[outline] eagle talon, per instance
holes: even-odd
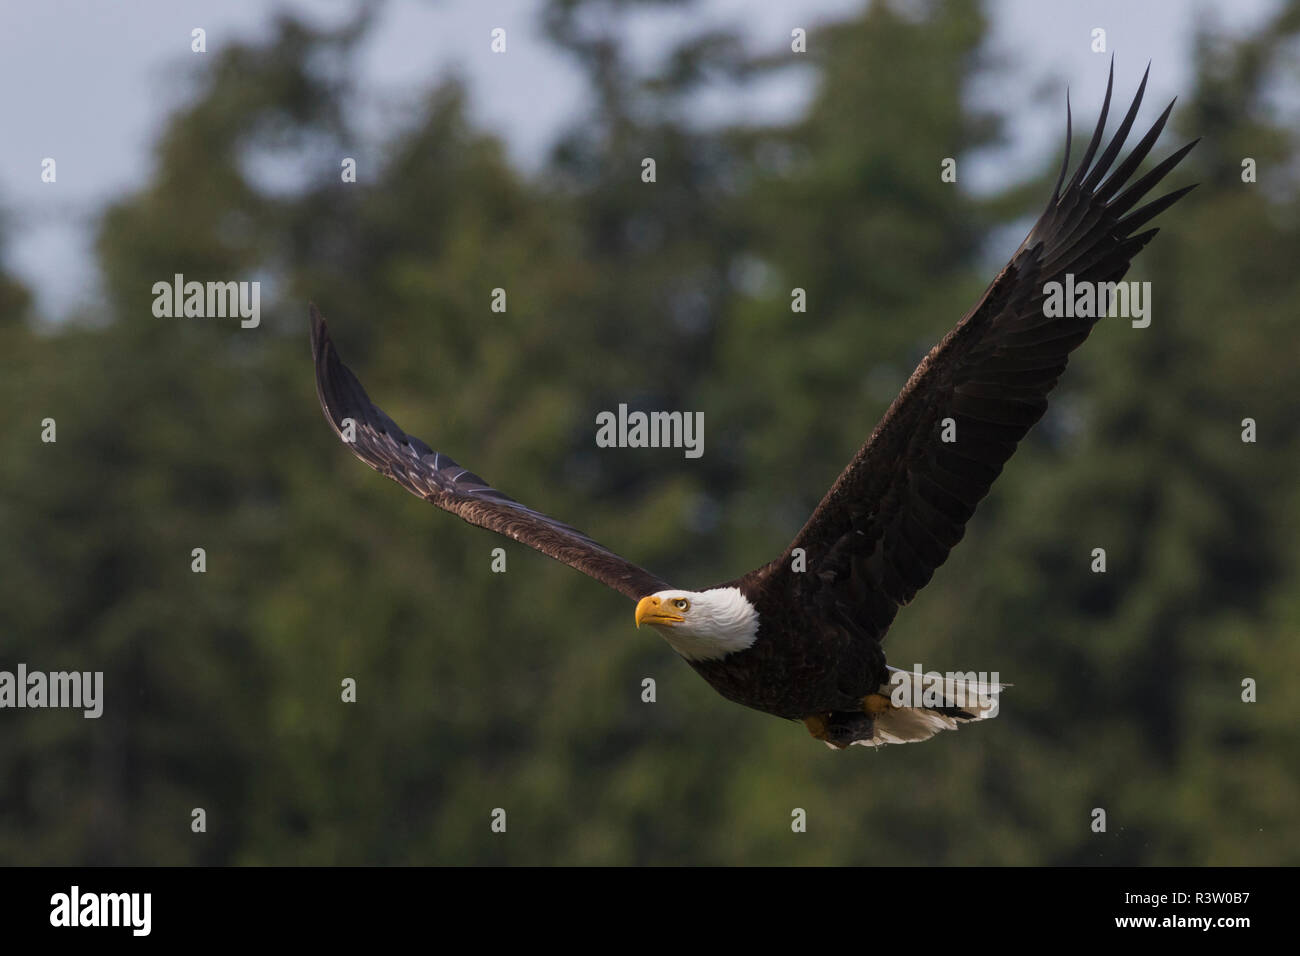
[[[892,709],[892,704],[889,698],[882,694],[874,693],[866,696],[862,700],[862,707],[864,712],[874,717],[887,711]]]
[[[802,719],[812,737],[819,740],[825,741],[830,737],[829,728],[828,715],[813,715]]]

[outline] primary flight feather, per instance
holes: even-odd
[[[1138,205],[1196,143],[1184,145],[1137,180],[1134,174],[1166,124],[1173,102],[1121,162],[1116,163],[1142,101],[1147,75],[1115,133],[1102,148],[1113,83],[1113,69],[1094,134],[1068,183],[1071,126],[1067,99],[1066,156],[1048,205],[1015,254],[974,306],[926,357],[783,555],[737,579],[702,591],[682,590],[610,551],[581,532],[508,497],[448,457],[407,434],[371,401],[357,379],[340,359],[321,315],[311,306],[312,345],[318,394],[328,422],[362,461],[421,497],[475,525],[501,533],[569,565],[636,601],[635,622],[653,627],[724,697],[763,712],[804,721],[812,735],[835,748],[914,741],[996,713],[999,688],[952,678],[922,689],[917,675],[887,667],[881,641],[896,614],[927,582],[964,534],[965,525],[1025,433],[1041,417],[1070,353],[1086,339],[1098,317],[1044,309],[1050,283],[1096,284],[1120,281],[1134,257],[1159,230],[1140,228],[1192,189],[1191,185]]]

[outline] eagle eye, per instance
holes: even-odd
[[[678,609],[682,610],[686,610],[689,606],[689,602],[684,599],[677,599],[672,602]]]

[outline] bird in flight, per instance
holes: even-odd
[[[920,363],[886,413],[782,555],[736,579],[704,590],[682,589],[608,550],[580,531],[516,501],[401,428],[370,400],[356,377],[341,360],[319,311],[311,305],[311,338],[318,395],[328,422],[358,458],[415,494],[473,524],[510,537],[590,576],[635,601],[635,624],[653,627],[723,698],[804,725],[812,735],[834,749],[916,741],[996,713],[998,687],[957,677],[922,688],[920,674],[888,667],[881,642],[900,607],[913,599],[964,534],[965,525],[1025,433],[1046,411],[1048,394],[1098,319],[1095,309],[1049,309],[1047,287],[1056,282],[1076,289],[1119,281],[1158,229],[1140,229],[1194,187],[1185,187],[1138,205],[1197,143],[1187,143],[1139,178],[1132,178],[1166,124],[1173,101],[1125,158],[1117,162],[1141,103],[1147,76],[1114,134],[1102,148],[1113,83],[1113,65],[1100,116],[1081,161],[1068,181],[1071,120],[1068,99],[1065,159],[1048,205],[1013,256],[972,308]]]

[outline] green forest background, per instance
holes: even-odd
[[[0,860],[7,863],[312,864],[1279,864],[1299,862],[1300,503],[1296,325],[1300,290],[1300,142],[1280,118],[1278,87],[1295,93],[1300,3],[1289,2],[1263,30],[1230,40],[1203,29],[1193,57],[1197,71],[1154,155],[1205,137],[1169,183],[1202,186],[1156,223],[1164,228],[1128,277],[1152,282],[1157,307],[1149,329],[1102,321],[948,562],[894,625],[885,645],[895,665],[996,671],[1013,684],[998,719],[918,745],[832,753],[794,725],[723,702],[653,634],[633,630],[631,603],[569,569],[436,510],[365,468],[339,446],[316,405],[305,303],[317,301],[370,394],[402,425],[530,505],[557,515],[684,587],[723,581],[779,554],[926,351],[970,306],[1045,202],[1060,155],[992,197],[939,181],[940,160],[993,147],[1017,119],[964,106],[971,82],[1000,68],[986,57],[987,11],[971,0],[885,6],[815,28],[800,67],[817,78],[810,108],[788,125],[695,123],[691,99],[709,79],[778,76],[793,57],[755,58],[725,32],[695,35],[648,77],[627,69],[627,37],[579,25],[585,2],[555,0],[544,7],[548,36],[584,68],[593,96],[537,172],[514,169],[500,141],[475,126],[456,81],[441,83],[379,143],[362,145],[351,62],[371,17],[327,33],[285,16],[263,40],[210,53],[191,99],[161,127],[149,184],[104,210],[95,245],[106,293],[96,309],[51,325],[14,277],[0,277],[0,665],[105,671],[104,717],[57,711],[0,712]],[[594,415],[617,406],[705,411],[706,454],[595,448]],[[263,322],[153,318],[151,286],[174,275],[263,281]],[[248,172],[252,155],[297,169],[297,189],[268,191]],[[369,157],[356,185],[338,181],[341,156]],[[807,314],[790,312],[792,287],[808,290]],[[1107,549],[1108,573],[1090,573],[1092,548]],[[1260,183],[1240,181],[1245,156],[1258,160]],[[489,571],[496,546],[508,549],[509,573]],[[358,703],[340,702],[342,678],[357,679]],[[57,419],[57,444],[39,441],[43,418]],[[207,573],[191,573],[192,548],[207,549]],[[640,182],[645,156],[657,159],[658,183]],[[496,286],[509,292],[506,314],[488,308]],[[1258,680],[1258,703],[1241,702],[1245,677]],[[207,810],[207,833],[190,832],[194,807]],[[792,809],[807,810],[807,833],[791,832]],[[1242,443],[1244,417],[1258,421],[1258,442]],[[657,680],[657,703],[641,702],[643,678]],[[507,834],[489,828],[496,807],[508,811]],[[1095,807],[1108,812],[1106,833],[1090,828]]]

